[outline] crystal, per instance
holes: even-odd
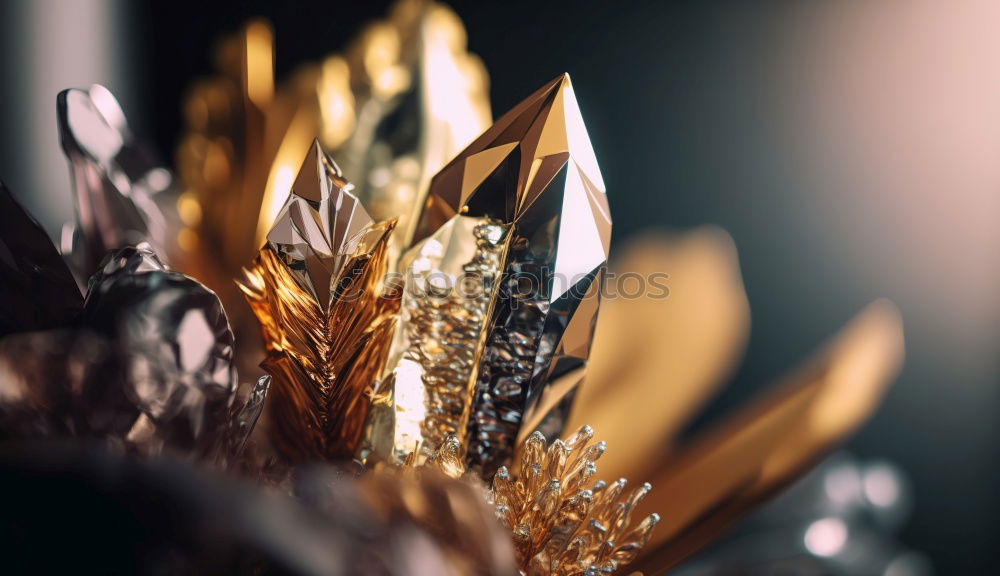
[[[147,245],[112,252],[92,279],[80,319],[55,330],[18,333],[0,339],[0,438],[21,438],[78,436],[104,439],[140,453],[153,454],[166,450],[226,465],[237,461],[260,414],[271,378],[260,378],[243,403],[236,403],[236,373],[233,364],[233,336],[217,296],[195,280],[167,269]],[[76,291],[75,283],[50,243],[51,257],[63,267],[63,284]]]
[[[554,438],[559,432],[588,358],[610,239],[611,222],[604,185],[568,75],[554,80],[498,120],[433,178],[414,239],[401,268],[409,279],[415,271],[406,269],[422,262],[416,255],[431,245],[447,246],[449,253],[469,252],[479,239],[469,232],[469,222],[491,222],[482,232],[485,238],[505,238],[495,271],[502,278],[491,291],[483,315],[461,321],[476,323],[466,344],[471,350],[455,384],[462,388],[463,417],[453,419],[449,429],[468,442],[470,467],[488,477],[511,458],[516,442],[538,428]],[[397,417],[426,420],[451,409],[435,398],[435,386],[425,379],[422,386],[399,386],[403,375],[407,381],[436,371],[434,357],[405,359],[390,367],[376,398],[383,406],[394,406]],[[441,434],[387,439],[378,435],[411,433],[414,427],[382,422],[370,428],[370,445],[395,445],[391,458],[399,462],[406,450],[435,449]],[[405,335],[414,316],[406,305],[399,331]],[[453,275],[467,254],[453,262],[445,258],[446,275]],[[399,409],[416,398],[424,397],[424,407],[415,411]],[[454,229],[467,230],[456,238]]]
[[[605,452],[605,442],[593,442],[594,431],[588,426],[583,426],[564,441],[557,439],[548,444],[541,432],[535,431],[519,445],[520,462],[515,472],[502,465],[493,477],[487,499],[493,504],[497,518],[513,539],[519,574],[530,576],[597,574],[619,574],[618,570],[633,562],[649,539],[660,518],[655,512],[636,524],[631,521],[638,505],[652,489],[648,482],[626,492],[627,481],[622,478],[609,485],[603,481],[591,482],[597,470],[596,462]],[[453,478],[461,478],[467,474],[461,443],[455,436],[449,436],[421,463],[411,456],[405,464],[417,473],[427,469],[435,470]]]
[[[308,291],[325,312],[328,308],[334,290],[333,279],[339,276],[345,262],[356,249],[362,239],[361,232],[372,225],[372,221],[352,191],[354,186],[345,180],[339,168],[320,148],[318,141],[315,141],[293,185],[292,191],[267,236],[267,244],[282,260],[304,290]]]
[[[186,222],[185,237],[196,239],[207,254],[191,249],[184,256],[207,268],[220,268],[231,276],[252,256],[251,237],[262,243],[289,191],[298,166],[315,137],[357,184],[356,193],[376,221],[398,218],[397,228],[390,239],[390,268],[394,267],[401,250],[407,246],[430,179],[436,171],[491,123],[487,72],[480,59],[468,51],[466,32],[457,14],[445,4],[429,0],[398,0],[385,17],[371,23],[339,53],[326,54],[321,61],[305,63],[289,74],[287,81],[275,85],[274,66],[275,43],[271,28],[264,20],[251,20],[237,33],[221,41],[216,51],[214,75],[193,85],[184,104],[186,124],[177,152],[178,172],[184,183],[185,199],[198,207],[198,217]]]
[[[477,358],[501,274],[502,258],[507,248],[507,227],[490,219],[458,216],[409,250],[401,261],[405,285],[397,329],[382,378],[374,397],[361,456],[366,460],[373,455],[380,461],[401,462],[421,446],[438,447],[446,437],[464,432],[468,424]]]
[[[0,338],[13,333],[52,329],[68,325],[75,319],[82,307],[83,299],[71,273],[43,229],[19,204],[4,184],[0,181]]]
[[[269,402],[272,418],[272,437],[277,448],[290,460],[353,456],[370,404],[364,395],[374,381],[387,350],[400,298],[397,287],[383,281],[388,266],[386,248],[395,221],[373,223],[332,160],[315,141],[301,168],[290,193],[259,254],[239,284],[259,322],[268,354],[262,365],[274,378],[274,389]]]
[[[63,150],[69,161],[77,216],[77,225],[63,233],[69,244],[62,248],[80,277],[85,278],[95,271],[107,252],[144,242],[148,243],[161,255],[167,254],[167,217],[157,202],[163,200],[172,183],[171,173],[161,166],[151,151],[130,132],[123,111],[112,93],[103,86],[94,85],[88,90],[71,89],[60,92],[57,102],[58,126]]]
[[[103,266],[91,279],[83,315],[85,325],[114,343],[121,371],[122,392],[129,401],[135,419],[125,438],[129,444],[143,452],[157,452],[166,446],[200,455],[216,450],[228,435],[237,388],[236,370],[233,364],[233,334],[222,306],[215,294],[193,279],[167,269],[148,246],[126,248],[108,255]]]

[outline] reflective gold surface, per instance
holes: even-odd
[[[501,266],[504,274],[487,323],[478,362],[471,417],[466,436],[471,466],[488,478],[512,457],[515,443],[539,427],[552,438],[558,435],[588,357],[610,241],[611,221],[603,182],[568,75],[563,75],[548,84],[503,116],[433,178],[414,239],[419,243],[464,218],[493,218],[508,229],[509,245]]]
[[[316,137],[357,183],[356,193],[378,221],[398,217],[398,228],[391,243],[391,268],[408,242],[430,178],[449,159],[489,125],[491,119],[486,71],[479,59],[467,52],[465,31],[458,17],[447,6],[426,0],[400,0],[386,19],[372,24],[343,53],[297,69],[288,80],[275,88],[273,68],[274,50],[272,34],[266,22],[254,21],[219,46],[216,61],[219,74],[196,85],[185,104],[187,131],[177,152],[179,172],[188,193],[185,202],[199,204],[198,216],[186,219],[178,240],[189,251],[189,267],[195,267],[210,253],[213,265],[234,274],[250,255],[247,247],[261,244],[290,189],[299,163]]]
[[[420,446],[438,447],[448,435],[464,435],[472,407],[474,389],[485,331],[500,280],[509,237],[507,228],[490,219],[459,216],[409,250],[401,262],[406,285],[397,329],[382,382],[376,391],[362,455],[365,460],[374,455],[380,461],[401,463],[411,454],[420,454]]]
[[[387,242],[395,221],[373,224],[333,162],[315,142],[295,181],[293,189],[256,260],[239,284],[259,321],[268,355],[262,366],[275,377],[269,402],[272,439],[278,450],[291,460],[353,456],[369,408],[367,394],[383,363],[399,302],[398,290],[383,284],[388,264]]]
[[[565,440],[556,440],[548,445],[540,432],[533,433],[519,446],[520,459],[518,469],[512,472],[504,465],[493,478],[489,494],[499,520],[512,534],[520,574],[527,576],[574,576],[590,574],[622,574],[621,569],[633,562],[649,539],[660,519],[658,514],[650,514],[637,524],[632,521],[637,506],[652,489],[648,483],[627,491],[624,477],[608,484],[603,481],[590,482],[597,471],[596,462],[605,452],[605,442],[592,443],[594,431],[588,426],[584,426]],[[451,435],[424,464],[456,479],[467,472],[460,441]]]
[[[613,448],[602,460],[602,469],[614,476],[650,479],[658,468],[678,447],[680,432],[724,385],[738,366],[750,335],[751,311],[740,274],[738,251],[731,237],[719,228],[706,227],[683,233],[646,233],[615,249],[609,269],[619,278],[637,274],[647,279],[666,274],[661,291],[647,282],[647,292],[636,297],[612,296],[603,300],[585,385],[581,386],[567,427],[570,431],[586,423],[601,431],[603,439]],[[642,434],[636,434],[633,422],[642,422]]]
[[[903,343],[899,312],[892,304],[882,300],[869,306],[837,336],[822,354],[797,374],[683,448],[677,456],[661,464],[652,478],[659,490],[640,508],[670,511],[649,545],[648,554],[638,564],[651,574],[661,574],[721,534],[726,527],[797,477],[850,435],[871,416],[900,367],[903,356]]]

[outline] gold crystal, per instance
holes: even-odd
[[[398,228],[392,238],[390,266],[394,266],[402,248],[408,245],[431,176],[489,124],[488,76],[481,61],[467,51],[465,30],[458,16],[445,5],[428,0],[399,0],[386,18],[370,25],[343,52],[297,68],[287,82],[274,86],[274,40],[267,22],[251,21],[237,34],[223,41],[216,55],[217,74],[195,85],[185,104],[187,130],[178,149],[178,169],[187,191],[186,202],[198,202],[200,218],[189,221],[182,233],[186,246],[198,246],[213,255],[214,263],[197,262],[204,255],[189,254],[187,267],[220,267],[231,275],[248,259],[253,238],[262,243],[291,187],[299,163],[316,137],[357,183],[356,193],[378,221],[398,217]]]
[[[444,319],[440,331],[414,325],[425,317],[407,310],[436,306],[414,300],[405,308],[399,331],[405,335],[417,330],[424,335],[423,347],[440,346],[459,329],[464,335],[460,365],[450,375],[455,394],[439,395],[433,379],[442,364],[436,355],[406,355],[403,347],[396,350],[379,391],[382,410],[375,411],[364,442],[377,453],[398,463],[419,446],[434,451],[444,434],[457,434],[469,448],[470,465],[487,478],[512,457],[515,443],[540,427],[551,438],[559,433],[588,356],[609,245],[611,224],[604,186],[568,76],[563,75],[548,84],[497,121],[432,179],[414,241],[399,267],[410,279],[420,274],[425,262],[421,255],[430,248],[447,246],[448,257],[436,265],[452,287],[481,239],[474,233],[476,222],[490,222],[503,249],[488,277],[499,279],[476,304],[479,313]],[[461,418],[450,404],[463,394]],[[426,290],[414,299],[434,300],[434,293]],[[447,424],[441,427],[440,414],[449,414]]]
[[[403,297],[399,323],[381,384],[375,395],[362,458],[366,460],[374,454],[379,461],[400,463],[411,454],[419,454],[421,446],[438,447],[449,435],[464,434],[469,419],[480,351],[502,271],[502,264],[509,238],[506,227],[491,219],[458,216],[408,251],[401,263],[406,287]]]
[[[565,441],[558,439],[547,445],[542,433],[534,432],[519,446],[520,462],[516,472],[502,466],[493,478],[488,497],[494,505],[498,519],[509,530],[514,543],[519,572],[526,576],[578,576],[617,573],[636,558],[659,521],[659,514],[651,514],[637,524],[633,524],[632,516],[638,504],[652,488],[648,483],[627,491],[627,480],[620,479],[610,484],[591,481],[596,472],[596,463],[606,449],[603,442],[593,443],[593,429],[584,426]],[[461,442],[452,435],[423,464],[457,479],[466,473]]]
[[[305,160],[284,207],[268,235],[268,241],[239,284],[261,326],[268,355],[262,366],[275,378],[269,403],[274,444],[290,459],[345,457],[354,453],[368,409],[366,393],[384,359],[399,300],[398,290],[382,285],[387,266],[387,242],[395,221],[372,223],[337,166],[316,142]]]

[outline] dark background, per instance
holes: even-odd
[[[874,420],[848,446],[863,458],[889,458],[909,472],[915,488],[915,512],[902,540],[928,554],[941,574],[994,573],[991,550],[998,537],[1000,462],[997,445],[1000,248],[1000,89],[1000,44],[986,23],[1000,21],[1000,10],[978,3],[707,2],[576,2],[450,2],[467,25],[470,47],[489,67],[494,114],[499,114],[564,70],[570,72],[605,179],[614,215],[616,244],[649,227],[687,228],[709,223],[722,225],[736,239],[753,316],[752,334],[742,370],[700,423],[747,399],[797,363],[869,301],[885,295],[900,305],[906,324],[907,360],[903,375]],[[115,87],[136,130],[153,138],[169,158],[180,133],[180,101],[193,79],[211,73],[210,51],[215,39],[253,16],[265,16],[275,25],[278,80],[300,63],[341,49],[364,22],[384,15],[389,2],[197,2],[177,0],[153,4],[113,2],[109,14],[126,52]],[[18,156],[23,131],[10,111],[0,110],[0,175],[19,191],[32,182]],[[10,61],[27,58],[22,31],[6,29],[2,98],[16,92]],[[56,19],[64,5],[46,1]],[[53,106],[55,93],[33,105]],[[20,8],[5,6],[8,17]]]

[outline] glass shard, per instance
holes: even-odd
[[[19,204],[4,184],[0,181],[0,338],[13,333],[52,329],[68,325],[78,315],[83,303],[83,298],[69,269],[43,229]]]

